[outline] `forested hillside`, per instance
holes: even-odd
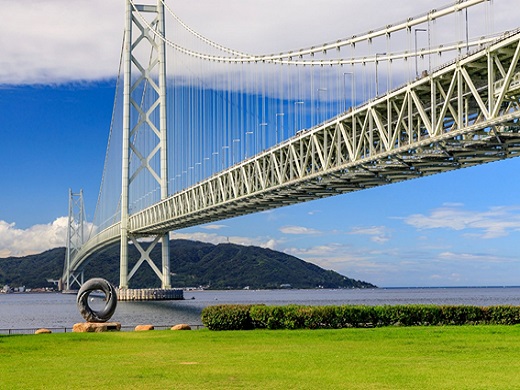
[[[284,253],[259,247],[230,244],[213,244],[184,240],[172,240],[170,244],[171,254],[172,287],[197,287],[202,286],[209,289],[241,289],[247,287],[254,289],[270,289],[286,287],[299,288],[374,288],[372,284],[352,279],[333,271],[323,269],[315,265]],[[65,248],[57,248],[40,254],[17,258],[0,259],[0,285],[21,286],[32,288],[50,286],[46,279],[57,279],[62,275],[65,253]],[[102,277],[117,285],[119,280],[119,246],[115,245],[93,256],[85,268],[85,278]],[[146,263],[130,281],[130,288],[160,287],[160,281]],[[129,269],[139,260],[138,251],[131,245],[129,249],[130,254]],[[160,247],[156,247],[152,253],[155,259],[160,259]]]

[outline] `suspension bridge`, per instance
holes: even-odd
[[[342,194],[514,157],[520,152],[520,31],[493,31],[491,0],[463,0],[396,23],[330,42],[279,53],[259,55],[228,48],[202,35],[184,23],[165,0],[144,4],[126,0],[126,19],[117,89],[102,181],[92,229],[85,231],[82,193],[70,193],[67,253],[62,281],[64,290],[82,284],[82,271],[92,254],[120,241],[120,291],[128,290],[133,276],[145,262],[155,271],[164,290],[171,289],[170,274],[169,233],[178,229],[321,198]],[[141,255],[129,271],[128,248],[131,242]],[[160,262],[151,258],[151,250],[160,243],[162,248]]]

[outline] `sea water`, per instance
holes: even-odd
[[[115,313],[111,320],[119,322],[124,326],[131,327],[140,324],[152,324],[156,326],[169,326],[180,323],[185,323],[193,325],[201,324],[200,314],[204,307],[217,304],[236,303],[278,305],[294,304],[305,305],[324,305],[363,304],[369,305],[422,304],[490,306],[495,305],[520,305],[520,287],[489,287],[487,288],[395,288],[361,289],[273,290],[185,291],[183,301],[119,302]],[[0,330],[13,329],[56,328],[72,328],[73,324],[84,321],[77,308],[75,295],[56,293],[14,293],[12,294],[0,294]]]

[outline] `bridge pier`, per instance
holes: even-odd
[[[135,289],[121,288],[116,290],[118,299],[120,301],[146,301],[169,300],[184,300],[183,290],[179,289],[155,289],[151,288],[147,289]]]

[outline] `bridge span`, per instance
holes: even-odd
[[[202,180],[172,195],[165,193],[159,201],[116,222],[89,239],[77,252],[66,268],[64,280],[77,273],[93,253],[121,240],[123,229],[135,243],[141,237],[153,237],[152,247],[172,231],[187,227],[307,201],[376,187],[514,157],[520,152],[520,31],[503,34],[446,64],[347,110],[310,128],[300,130],[295,135]],[[167,263],[161,272],[149,259],[149,250],[140,249],[141,263],[147,260],[158,276],[170,271]],[[124,287],[138,268],[134,268],[129,275],[125,269]],[[162,287],[169,287],[167,280]]]

